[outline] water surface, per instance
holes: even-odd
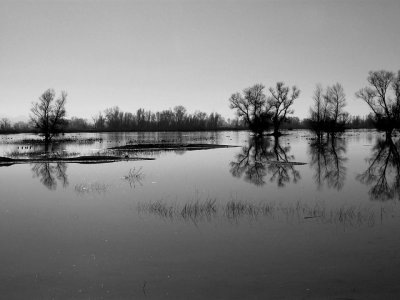
[[[273,138],[255,139],[247,132],[141,133],[114,133],[65,135],[84,142],[71,141],[54,145],[50,150],[61,153],[91,155],[110,147],[131,143],[168,141],[236,145],[240,147],[192,151],[151,152],[139,154],[156,160],[130,161],[102,164],[50,163],[14,165],[0,168],[0,258],[2,267],[0,273],[0,295],[6,299],[36,298],[65,299],[283,299],[396,299],[400,296],[399,275],[400,251],[399,176],[400,164],[398,140],[386,141],[378,132],[350,131],[337,140],[317,141],[308,131],[290,131],[277,142]],[[34,137],[27,135],[1,135],[0,156],[10,155],[26,157],[31,152],[41,154],[44,145],[22,141]]]

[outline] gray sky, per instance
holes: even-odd
[[[329,85],[339,81],[344,86],[348,101],[347,110],[352,114],[368,114],[367,106],[360,100],[355,99],[354,93],[365,85],[368,71],[379,69],[397,71],[400,67],[400,1],[201,1],[36,1],[0,1],[0,114],[9,116],[28,115],[32,103],[46,88],[53,88],[59,93],[62,89],[68,92],[67,112],[69,117],[78,116],[89,118],[100,110],[117,105],[123,110],[134,112],[141,107],[155,111],[170,108],[180,104],[186,106],[189,112],[200,110],[210,113],[215,110],[227,118],[234,115],[227,104],[230,94],[257,83],[262,83],[268,87],[279,81],[298,86],[303,92],[294,107],[296,116],[307,117],[314,88],[317,83]]]

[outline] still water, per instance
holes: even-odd
[[[0,168],[0,298],[9,299],[398,299],[400,295],[400,209],[400,149],[398,139],[386,140],[380,133],[368,131],[350,131],[334,141],[317,141],[308,131],[292,131],[275,142],[273,138],[255,139],[247,132],[138,133],[66,134],[70,141],[54,145],[51,150],[58,153],[88,155],[107,152],[106,148],[138,142],[179,142],[233,145],[238,147],[205,150],[132,153],[127,154],[156,159],[97,164],[52,163],[18,164]],[[1,135],[0,140],[0,156],[26,157],[43,152],[43,146],[28,140],[36,137],[27,135]]]

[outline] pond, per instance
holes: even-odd
[[[0,167],[0,280],[0,295],[6,299],[263,299],[398,299],[400,292],[398,281],[400,274],[400,141],[396,138],[387,141],[382,134],[374,131],[349,131],[334,140],[317,140],[309,131],[289,131],[277,141],[270,137],[256,139],[247,132],[224,132],[144,133],[94,133],[66,134],[61,141],[50,148],[51,152],[66,155],[92,155],[117,152],[108,148],[134,143],[197,143],[231,145],[235,147],[189,151],[183,150],[130,152],[116,153],[139,159],[97,164],[34,162]],[[0,135],[0,156],[25,157],[44,152],[44,146],[34,141],[35,135]]]

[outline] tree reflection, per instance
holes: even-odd
[[[400,199],[400,144],[400,140],[393,141],[389,136],[388,138],[378,140],[373,148],[371,157],[367,159],[369,166],[365,172],[357,176],[357,179],[363,183],[372,186],[369,191],[370,197],[374,200],[378,200],[383,201],[395,198]]]
[[[249,140],[248,145],[243,147],[240,152],[236,155],[235,160],[230,163],[230,171],[233,176],[238,177],[244,176],[245,180],[259,186],[263,185],[266,183],[265,179],[269,173],[271,182],[275,181],[279,187],[283,187],[288,183],[292,181],[295,183],[300,179],[300,173],[295,168],[294,155],[289,155],[290,147],[289,145],[283,146],[279,143],[279,139],[274,139],[273,143],[270,139],[263,137],[254,137]]]
[[[346,170],[345,163],[348,159],[344,156],[346,152],[346,139],[332,138],[326,140],[321,138],[317,138],[310,143],[309,147],[310,165],[315,171],[313,178],[318,187],[321,188],[325,183],[329,188],[333,188],[340,190],[344,185],[346,174]]]
[[[59,162],[55,163],[43,162],[33,163],[32,171],[35,177],[38,177],[43,185],[44,185],[49,189],[54,191],[57,187],[57,181],[61,182],[64,188],[68,186],[69,182],[68,183],[68,178],[66,172],[67,167],[66,163]]]

